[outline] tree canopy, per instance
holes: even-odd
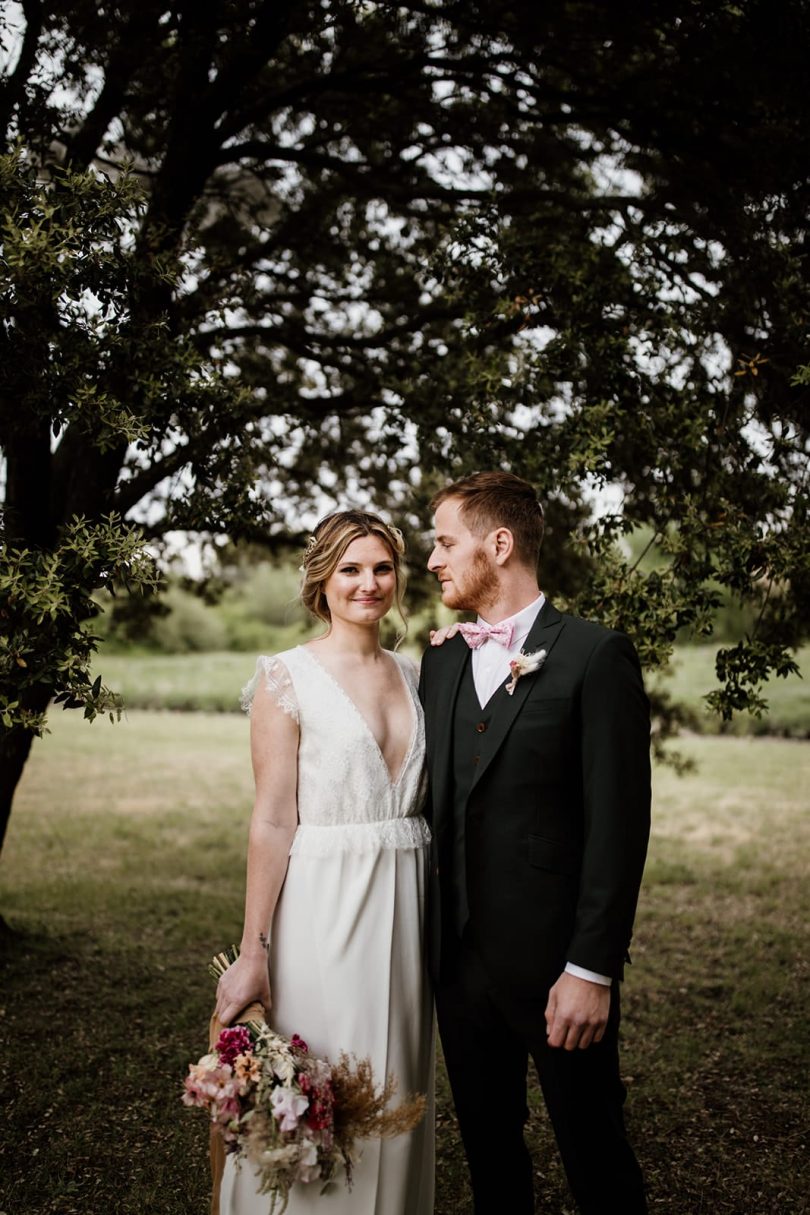
[[[132,544],[132,521],[152,540],[176,528],[282,544],[318,503],[368,496],[408,527],[418,556],[433,487],[474,467],[507,466],[536,483],[550,520],[542,580],[573,607],[631,632],[648,664],[664,662],[679,627],[708,630],[718,587],[757,604],[757,631],[718,661],[720,712],[753,705],[763,676],[788,669],[807,614],[806,499],[809,151],[807,3],[547,3],[232,0],[207,4],[25,3],[4,6],[5,71],[0,87],[3,158],[0,440],[5,457],[3,653],[0,657],[0,797],[7,809],[32,736],[54,691],[97,711],[110,703],[87,674],[88,592],[125,576],[136,586],[154,579]],[[669,560],[651,572],[627,560],[620,536],[645,525]],[[48,608],[29,591],[45,561],[62,590]],[[70,544],[106,536],[81,567]]]

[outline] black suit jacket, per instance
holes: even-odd
[[[650,815],[649,707],[634,646],[625,635],[559,612],[546,600],[523,648],[526,653],[545,648],[548,656],[538,672],[521,677],[512,696],[502,695],[483,738],[480,759],[467,803],[465,833],[470,930],[493,982],[502,990],[541,999],[569,961],[607,976],[622,978],[648,842]],[[424,654],[420,690],[425,713],[430,794],[427,812],[434,833],[434,887],[451,880],[449,857],[453,829],[452,750],[454,704],[470,649],[459,635]],[[440,889],[433,889],[431,939],[435,973],[442,936]]]

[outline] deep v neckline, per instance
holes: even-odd
[[[418,716],[411,691],[401,667],[395,656],[391,655],[407,699],[411,720],[411,729],[407,749],[395,778],[392,774],[378,740],[367,719],[354,700],[341,683],[315,656],[307,644],[297,647],[307,654],[313,664],[349,704],[372,742],[392,789],[398,786],[411,758],[416,741],[418,730]]]

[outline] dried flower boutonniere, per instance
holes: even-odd
[[[513,694],[519,678],[537,671],[543,664],[547,656],[547,650],[541,649],[531,653],[521,652],[518,657],[510,662],[511,679],[504,687],[509,696]]]

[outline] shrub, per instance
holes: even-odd
[[[151,639],[158,650],[168,653],[220,650],[228,647],[228,631],[216,608],[207,605],[195,595],[177,586],[169,587],[163,601],[169,613],[154,622],[151,629]]]

